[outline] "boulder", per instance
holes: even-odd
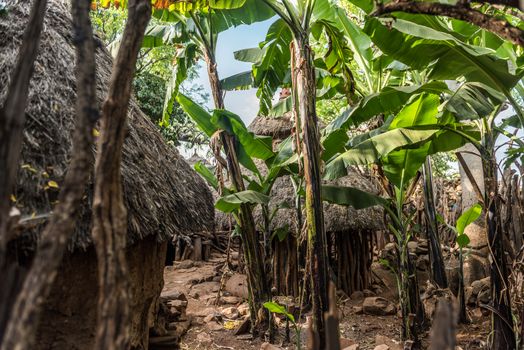
[[[224,304],[237,304],[241,302],[242,300],[242,299],[236,296],[222,296],[221,298],[221,302]]]
[[[420,239],[419,237],[417,248],[417,254],[427,254],[428,252],[429,247],[428,246],[428,241],[425,239]]]
[[[223,329],[222,325],[215,321],[212,321],[205,324],[206,328],[211,331],[219,331]]]
[[[470,286],[466,287],[465,288],[465,300],[467,305],[472,306],[476,305],[477,295],[476,296],[473,292],[473,288]]]
[[[488,277],[478,280],[475,281],[471,283],[472,291],[473,295],[477,296],[482,290],[491,288],[490,287],[490,277]]]
[[[198,316],[203,317],[207,316],[211,314],[215,314],[216,312],[215,308],[211,307],[208,307],[208,308],[197,310],[199,311],[194,312],[194,316]]]
[[[474,254],[470,254],[465,257],[464,262],[464,285],[471,285],[474,281],[482,279],[489,275],[489,263],[487,259]]]
[[[249,294],[248,296],[247,277],[242,274],[233,274],[227,281],[225,286],[225,290],[231,295],[239,297],[244,299],[248,299]]]
[[[184,260],[177,264],[176,268],[179,269],[189,269],[193,267],[194,266],[194,262],[191,260]]]
[[[401,343],[382,335],[378,334],[375,337],[375,343],[376,345],[375,350],[380,346],[384,346],[383,347],[378,349],[389,350],[402,350],[403,348],[402,344]]]
[[[360,348],[359,349],[359,344],[354,344],[347,347],[345,347],[341,350],[359,350]]]
[[[162,292],[161,297],[162,298],[168,300],[166,301],[177,300],[187,301],[187,296],[186,298],[185,294],[175,290],[168,290],[170,291]]]
[[[215,321],[216,322],[221,321],[222,318],[220,314],[214,312],[204,317],[204,323],[207,323]]]
[[[366,297],[362,305],[363,311],[365,314],[382,316],[389,315],[393,315],[396,313],[396,309],[395,305],[386,299],[379,297]]]
[[[373,349],[376,350],[390,350],[390,347],[389,346],[385,344],[380,344],[382,345],[378,345]]]
[[[356,344],[356,342],[350,339],[344,338],[340,338],[340,348],[343,349],[350,348],[348,347],[356,345],[358,346],[358,344]]]
[[[367,297],[372,297],[376,295],[374,292],[368,289],[364,289],[363,292],[364,296]]]
[[[211,281],[209,282],[205,282],[197,284],[192,286],[190,292],[189,291],[189,296],[195,299],[199,299],[203,296],[210,295],[212,295],[212,297],[215,297],[216,292],[220,289],[220,283]]]
[[[407,246],[409,253],[413,254],[417,254],[416,253],[418,247],[418,243],[415,241],[409,241],[407,244]]]
[[[416,261],[416,267],[418,270],[422,270],[426,271],[429,270],[430,264],[429,256],[427,255],[419,255]]]
[[[359,306],[353,306],[353,312],[358,315],[361,314],[363,314],[363,307]]]
[[[249,304],[247,303],[243,303],[237,307],[238,312],[239,310],[240,315],[245,316],[249,314]]]
[[[172,300],[167,304],[169,305],[177,310],[181,313],[185,312],[188,303],[187,301],[179,300]]]
[[[240,317],[240,313],[238,309],[234,307],[227,307],[229,308],[224,308],[221,312],[223,316],[229,319],[237,319]]]

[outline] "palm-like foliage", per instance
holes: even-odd
[[[155,16],[168,24],[150,28],[143,45],[176,45],[179,49],[171,88],[166,99],[166,111],[173,101],[189,67],[200,57],[206,58],[211,70],[216,69],[214,55],[218,34],[225,29],[278,15],[278,19],[270,26],[265,39],[258,47],[235,52],[237,60],[253,63],[252,70],[216,82],[217,91],[257,87],[261,114],[274,115],[293,110],[302,152],[279,162],[266,141],[248,133],[237,117],[223,111],[222,94],[216,96],[218,110],[210,113],[198,108],[183,95],[178,95],[179,101],[209,136],[221,130],[236,140],[237,160],[258,177],[259,185],[244,191],[230,194],[219,203],[224,210],[238,210],[244,204],[265,204],[267,199],[263,184],[270,186],[260,175],[251,158],[260,158],[273,165],[303,162],[306,173],[306,212],[315,218],[308,231],[313,245],[316,232],[322,238],[322,218],[319,212],[320,165],[321,159],[326,163],[324,177],[332,179],[344,175],[349,165],[378,164],[391,185],[388,200],[368,197],[367,205],[380,204],[387,207],[402,255],[410,234],[403,206],[409,188],[429,155],[456,149],[468,141],[480,148],[488,166],[493,158],[494,140],[507,124],[496,125],[496,115],[504,103],[509,102],[515,110],[517,125],[524,126],[524,116],[518,103],[523,95],[521,49],[495,35],[466,22],[423,15],[393,13],[394,19],[358,15],[361,24],[351,20],[345,11],[326,0],[200,0],[196,1],[155,1]],[[331,122],[319,138],[317,132],[315,102],[343,95],[349,106],[346,112]],[[324,198],[334,202],[356,205],[366,196],[354,189],[324,188]],[[380,127],[355,137],[350,134],[351,129],[378,117],[384,121]],[[273,107],[272,98],[279,87],[292,87],[293,94]],[[482,11],[504,17],[515,25],[521,25],[516,18],[502,11],[483,6]],[[375,6],[370,0],[352,0],[369,15]],[[497,208],[487,206],[494,198],[485,198],[486,209],[496,212]],[[448,88],[449,81],[457,82],[457,88]],[[493,168],[487,166],[485,171],[493,176]],[[317,57],[313,57],[311,47],[316,50]],[[321,248],[314,256],[322,256]],[[320,142],[324,148],[320,156]]]

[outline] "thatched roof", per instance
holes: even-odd
[[[291,118],[291,113],[289,112],[279,117],[270,117],[258,116],[253,120],[249,126],[249,130],[257,135],[264,136],[270,136],[276,140],[282,140],[286,138],[291,135],[291,131],[293,127],[293,122]]]
[[[64,1],[50,0],[48,7],[39,52],[31,85],[25,124],[21,165],[16,192],[16,205],[25,216],[45,214],[51,211],[58,192],[49,181],[55,181],[60,187],[67,167],[68,157],[71,147],[71,136],[75,115],[75,76],[74,72],[75,52],[72,42],[71,19]],[[214,227],[214,213],[212,196],[205,183],[190,167],[173,147],[167,145],[153,124],[140,110],[135,100],[131,100],[129,111],[129,128],[124,147],[122,171],[125,202],[128,210],[128,239],[129,245],[149,235],[156,235],[158,240],[163,240],[175,233],[189,234],[199,231],[212,231]],[[29,14],[30,4],[26,1],[10,1],[6,13],[0,16],[0,104],[4,100],[11,72],[15,62]],[[82,209],[71,247],[84,248],[91,244],[90,233],[90,208],[92,201],[92,181],[88,187],[85,203]],[[113,61],[105,49],[99,48],[97,54],[98,95],[101,103],[106,93]],[[37,233],[42,225],[26,233]]]
[[[362,210],[356,210],[351,207],[323,203],[324,209],[325,227],[327,232],[337,232],[367,230],[381,230],[383,226],[383,212],[381,208],[375,207]],[[276,180],[271,192],[270,213],[278,206],[286,203],[291,209],[279,209],[272,222],[272,230],[287,226],[292,232],[297,232],[294,188],[289,176],[284,176]],[[250,131],[258,135],[271,136],[278,141],[283,139],[291,134],[292,122],[288,113],[283,116],[276,118],[257,116],[249,127]],[[356,168],[349,168],[347,176],[333,181],[325,182],[331,185],[354,187],[378,195],[380,192],[373,179]],[[216,211],[217,230],[229,230],[231,221],[229,216]],[[260,209],[256,208],[254,215],[258,227],[263,227],[263,220]],[[267,170],[263,162],[256,161],[257,166],[264,175]]]
[[[281,116],[276,117],[256,116],[254,120],[250,124],[248,127],[250,131],[257,135],[264,136],[270,136],[276,141],[281,141],[285,139],[290,136],[294,125],[291,112],[287,112]],[[323,122],[319,120],[319,127],[323,129],[324,125]]]
[[[352,207],[331,204],[324,202],[323,207],[324,212],[325,228],[327,232],[375,231],[383,229],[383,211],[379,206],[361,210],[356,210]],[[278,210],[271,224],[271,230],[273,230],[287,226],[291,232],[298,232],[296,219],[295,200],[293,185],[289,176],[285,176],[276,180],[271,192],[270,209],[270,213],[279,206],[285,203],[290,208],[283,208]],[[376,194],[380,194],[378,188],[370,177],[361,173],[358,169],[354,168],[348,171],[348,175],[342,178],[332,181],[326,182],[326,184],[341,186],[348,186],[353,187]],[[217,229],[222,230],[230,230],[230,220],[228,216],[218,212],[216,214]],[[258,207],[254,212],[255,220],[258,228],[263,228],[263,220],[261,211]]]

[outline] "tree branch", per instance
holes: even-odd
[[[429,2],[407,1],[398,1],[379,6],[372,15],[377,16],[395,12],[403,12],[415,14],[421,14],[450,17],[468,22],[494,33],[511,42],[520,46],[524,47],[524,31],[518,28],[513,26],[506,21],[497,19],[487,15],[477,10],[471,8],[467,5],[451,5]]]
[[[108,90],[108,94],[102,108],[101,126],[97,149],[93,206],[93,224],[92,235],[96,250],[98,265],[98,300],[97,329],[94,349],[116,350],[129,348],[130,319],[129,314],[129,288],[126,256],[127,212],[124,202],[121,178],[121,163],[124,140],[127,130],[126,126],[129,102],[131,95],[131,86],[135,71],[137,59],[147,25],[151,17],[151,0],[128,0],[128,17],[117,56],[115,60]]]
[[[487,3],[493,5],[506,6],[522,10],[523,8],[520,4],[520,0],[479,0],[481,1],[476,1],[474,2],[483,3]]]

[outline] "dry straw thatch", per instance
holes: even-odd
[[[18,176],[18,184],[15,194],[17,206],[25,217],[51,213],[58,191],[66,170],[71,146],[71,133],[74,124],[76,91],[74,70],[75,54],[70,17],[63,14],[69,12],[64,1],[50,0],[45,20],[44,29],[31,85],[25,124],[21,166]],[[129,110],[129,127],[124,146],[122,172],[125,202],[128,210],[128,243],[131,244],[149,235],[155,235],[160,242],[176,233],[190,234],[198,231],[213,231],[214,213],[211,194],[203,180],[195,173],[174,148],[167,145],[153,124],[140,110],[135,100],[131,100]],[[4,101],[12,70],[21,44],[22,35],[27,23],[30,7],[28,2],[11,0],[7,5],[7,11],[0,16],[0,104]],[[90,210],[92,199],[92,181],[87,187],[87,194],[70,247],[86,249],[91,243],[90,230]],[[102,46],[97,53],[98,96],[101,103],[106,93],[112,67],[112,58]],[[42,227],[42,223],[24,231],[24,237],[29,237],[33,244],[35,236]]]
[[[274,118],[258,116],[253,120],[249,126],[249,130],[255,134],[263,136],[270,136],[276,140],[282,140],[290,136],[293,126],[293,122],[291,118],[291,113],[289,112],[280,117]]]
[[[352,207],[323,203],[324,209],[325,227],[327,232],[361,231],[377,231],[383,229],[383,209],[376,207],[360,210],[356,210]],[[271,191],[270,213],[278,206],[286,203],[290,208],[279,209],[271,224],[271,230],[287,226],[291,232],[298,232],[297,228],[295,204],[295,196],[292,181],[288,175],[277,179]],[[257,135],[272,136],[277,142],[291,135],[292,122],[289,115],[278,118],[256,117],[248,128]],[[370,176],[356,168],[351,168],[346,177],[324,183],[330,185],[355,187],[361,190],[375,194],[381,193]],[[229,216],[216,211],[217,229],[222,230],[229,230],[232,221]],[[258,207],[254,213],[255,219],[259,228],[263,227],[263,220],[261,212]],[[265,167],[261,161],[256,164],[262,172],[266,171]]]

